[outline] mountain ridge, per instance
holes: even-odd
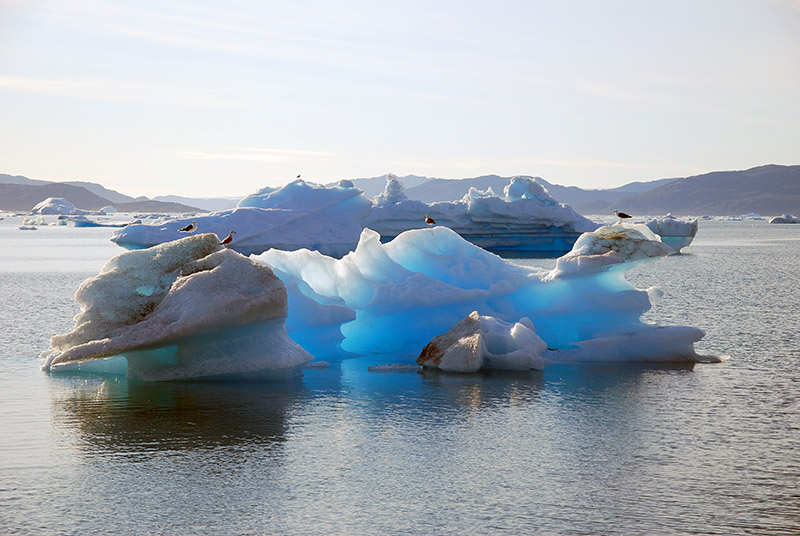
[[[636,214],[657,214],[735,216],[754,212],[765,215],[800,214],[800,165],[767,164],[745,170],[715,171],[683,178],[669,178],[633,182],[612,189],[583,189],[578,187],[557,185],[539,177],[535,177],[558,202],[569,204],[583,215],[609,214],[615,209]],[[178,196],[160,196],[152,200],[145,197],[133,198],[97,184],[83,181],[57,182],[35,180],[19,175],[0,174],[0,210],[27,211],[47,197],[65,197],[79,208],[95,210],[111,204],[119,210],[151,212],[202,212],[236,204],[229,198],[194,198]],[[492,175],[460,179],[445,179],[413,175],[398,177],[404,184],[408,198],[428,202],[459,200],[473,187],[483,190],[490,187],[499,196],[511,177]],[[350,180],[370,198],[384,191],[386,175]],[[201,209],[182,201],[202,203]]]

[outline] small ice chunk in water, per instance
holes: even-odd
[[[527,317],[513,324],[488,316],[482,316],[475,310],[446,333],[434,338],[423,350],[417,360],[418,365],[454,372],[474,372],[482,369],[519,370],[542,369],[544,365],[541,355],[548,345],[536,335],[533,324]]]
[[[660,236],[661,240],[678,252],[683,248],[690,245],[698,230],[698,221],[696,218],[688,221],[677,220],[672,214],[667,214],[666,216],[649,220],[645,225],[655,233]]]

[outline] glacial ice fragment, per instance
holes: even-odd
[[[473,311],[445,334],[435,337],[422,351],[416,362],[422,366],[453,372],[473,372],[483,369],[518,370],[542,369],[544,365],[541,355],[546,348],[546,343],[536,335],[533,324],[527,317],[513,324],[487,316],[481,316],[477,311]]]
[[[204,215],[171,220],[156,225],[142,224],[129,225],[115,233],[110,240],[128,249],[140,249],[183,237],[178,230],[193,220],[197,222],[198,232],[214,233],[223,238],[233,229],[236,233],[231,248],[245,255],[260,253],[270,248],[290,250],[310,248],[338,258],[355,247],[361,231],[361,220],[371,211],[371,203],[348,181],[342,181],[338,186],[326,188],[299,179],[279,189],[265,188],[241,200],[236,208]]]
[[[49,197],[44,200],[36,204],[31,210],[31,214],[46,215],[53,215],[57,214],[62,215],[67,215],[88,214],[89,211],[79,209],[72,203],[64,198],[56,197]]]
[[[624,279],[624,271],[638,263],[674,252],[646,227],[618,223],[581,236],[572,252],[562,258],[552,272],[516,265],[469,243],[449,228],[441,227],[406,231],[385,245],[377,233],[365,228],[356,250],[337,260],[309,250],[289,252],[273,249],[253,258],[272,267],[288,288],[290,307],[287,325],[294,340],[319,357],[337,357],[340,351],[358,355],[390,354],[412,360],[435,337],[447,332],[473,311],[512,324],[527,316],[535,326],[535,333],[551,348],[543,354],[544,361],[631,360],[710,360],[694,353],[693,344],[703,333],[694,328],[656,326],[642,323],[641,316],[662,293],[656,289],[636,290]],[[327,326],[323,343],[305,323],[308,317],[316,328]],[[669,340],[656,352],[651,345]]]
[[[149,380],[212,378],[280,378],[297,375],[312,356],[288,338],[284,324],[287,311],[286,288],[269,268],[221,246],[216,234],[200,234],[143,250],[126,252],[110,260],[97,276],[84,281],[75,295],[83,311],[76,317],[76,327],[71,333],[52,336],[50,351],[43,353],[45,371],[83,370],[120,371],[120,359],[126,359],[128,377]]]
[[[425,215],[431,216],[437,224],[452,229],[467,240],[489,251],[524,256],[556,256],[567,252],[581,233],[596,229],[597,225],[577,213],[569,206],[558,202],[547,193],[546,189],[532,177],[512,177],[500,197],[490,190],[480,191],[473,188],[459,201],[428,203],[407,199],[399,179],[390,174],[387,178],[386,191],[374,199],[372,212],[363,221],[363,226],[376,231],[387,241],[407,230],[425,228]]]
[[[666,216],[649,220],[645,225],[660,237],[661,241],[673,248],[676,252],[680,252],[681,249],[690,245],[698,230],[698,219],[686,221],[677,220],[672,214],[667,214]]]
[[[426,227],[425,216],[430,215],[438,224],[451,228],[471,242],[486,249],[518,256],[556,256],[567,252],[581,232],[595,229],[597,225],[576,213],[572,208],[554,200],[534,178],[513,177],[501,196],[472,189],[461,200],[429,204],[407,198],[401,182],[389,173],[385,191],[371,202],[349,181],[341,181],[335,186],[325,187],[298,179],[281,188],[264,188],[240,201],[236,209],[168,221],[157,224],[132,224],[114,233],[112,241],[129,249],[138,249],[181,238],[179,229],[194,219],[200,232],[212,232],[225,237],[231,229],[237,233],[231,247],[245,255],[258,254],[271,248],[287,250],[311,249],[333,257],[341,257],[356,247],[362,227],[376,229],[386,242],[406,230]]]

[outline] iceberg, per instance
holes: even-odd
[[[361,230],[361,220],[371,211],[371,204],[350,181],[341,181],[338,185],[328,188],[300,180],[296,180],[279,189],[265,188],[241,200],[236,208],[204,215],[168,220],[155,225],[141,224],[129,225],[115,233],[110,240],[128,249],[146,248],[183,237],[178,230],[196,220],[198,232],[211,233],[224,237],[232,230],[236,232],[235,239],[229,246],[245,256],[272,248],[290,250],[309,248],[339,258],[356,246]]]
[[[513,324],[487,316],[482,316],[475,310],[465,318],[444,334],[434,338],[422,351],[416,362],[422,366],[452,372],[475,372],[482,369],[520,370],[543,369],[544,363],[541,356],[546,349],[546,343],[535,334],[534,326],[527,317]]]
[[[664,327],[642,323],[641,316],[662,293],[657,289],[636,290],[624,279],[624,272],[637,264],[675,252],[644,225],[614,224],[580,236],[571,252],[558,260],[552,272],[515,264],[474,245],[446,226],[406,231],[384,244],[376,231],[364,228],[356,249],[339,260],[311,250],[285,251],[272,249],[250,258],[270,266],[287,286],[289,309],[286,325],[292,339],[319,358],[388,354],[414,361],[433,338],[447,333],[471,313],[494,319],[480,321],[486,326],[495,321],[527,327],[547,345],[541,356],[544,362],[609,360],[614,361],[718,361],[722,358],[697,355],[692,345],[705,334],[697,328],[676,326]],[[516,351],[506,343],[509,352],[475,351],[484,358]],[[461,339],[463,324],[450,339]],[[531,367],[538,366],[535,357],[528,357]],[[324,327],[324,337],[315,336]]]
[[[549,195],[544,187],[531,177],[512,177],[501,198],[490,189],[483,191],[472,188],[460,201],[428,203],[408,199],[398,178],[389,173],[385,191],[374,198],[372,212],[364,221],[364,226],[377,231],[386,242],[406,230],[426,227],[426,217],[430,216],[438,224],[452,229],[467,240],[489,251],[520,257],[556,257],[569,251],[580,233],[596,229],[598,225],[580,215],[569,206],[558,202]]]
[[[49,197],[44,200],[36,204],[31,210],[31,214],[46,215],[51,215],[62,214],[67,215],[84,214],[88,214],[91,212],[85,210],[79,209],[72,203],[64,198],[53,197]]]
[[[770,218],[769,223],[774,224],[791,224],[800,223],[800,219],[797,218],[790,214],[785,214],[781,216],[777,216]]]
[[[285,250],[310,249],[339,258],[356,248],[362,228],[375,229],[387,242],[406,230],[426,227],[426,216],[455,231],[469,241],[485,249],[507,255],[556,257],[567,252],[581,233],[596,229],[597,225],[576,213],[572,208],[553,199],[539,183],[528,177],[513,177],[500,198],[490,190],[480,191],[473,188],[459,201],[428,204],[408,199],[400,181],[389,173],[385,191],[370,201],[349,181],[344,180],[331,187],[319,186],[299,179],[281,188],[264,188],[242,199],[236,209],[170,220],[156,224],[129,225],[114,234],[110,240],[128,249],[144,248],[180,238],[179,229],[196,220],[199,231],[225,236],[233,229],[237,234],[231,248],[245,255],[258,254],[272,248]]]
[[[671,214],[667,214],[666,216],[649,220],[646,224],[653,232],[659,235],[662,241],[671,247],[677,252],[690,245],[698,230],[698,220],[682,221],[677,219]]]
[[[126,252],[110,260],[98,275],[83,282],[75,294],[83,312],[76,316],[76,326],[71,333],[51,337],[51,350],[43,353],[43,369],[50,372],[83,371],[125,374],[130,378],[144,380],[223,379],[281,379],[302,374],[302,369],[313,357],[288,337],[285,326],[288,305],[285,287],[269,268],[220,245],[216,234],[201,234],[142,250]]]

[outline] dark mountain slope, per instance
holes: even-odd
[[[754,212],[764,215],[774,215],[786,213],[800,213],[800,166],[767,165],[740,171],[721,171],[680,179],[646,192],[625,198],[600,208],[599,212],[610,212],[617,208],[630,213],[649,214],[671,213],[685,215],[740,215]]]
[[[49,197],[59,197],[68,200],[78,208],[86,210],[96,210],[112,204],[109,200],[90,192],[84,188],[63,183],[52,183],[43,185],[33,184],[0,184],[0,210],[17,211],[29,211],[38,203]]]

